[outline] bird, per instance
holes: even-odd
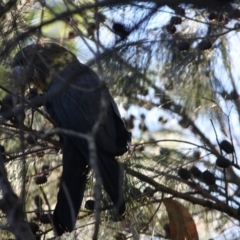
[[[94,125],[98,120],[101,112],[100,105],[102,93],[101,85],[101,81],[96,73],[89,67],[81,63],[73,53],[61,45],[54,43],[37,43],[26,46],[19,50],[13,59],[12,64],[14,76],[18,76],[17,81],[24,81],[26,84],[35,86],[38,90],[43,92],[48,97],[44,103],[46,111],[59,128],[75,131],[82,134],[88,134]],[[81,206],[88,177],[89,169],[89,155],[88,142],[83,138],[61,134],[60,138],[62,143],[62,159],[63,167],[57,199],[57,202],[53,214],[53,227],[57,236],[61,236],[63,233],[73,231],[77,220],[77,216]],[[104,188],[114,205],[120,221],[125,214],[126,210],[123,187],[123,169],[115,158],[122,155],[128,151],[131,143],[131,133],[128,132],[122,120],[116,104],[108,89],[106,89],[106,94],[107,108],[105,121],[102,123],[95,136],[95,140],[97,157],[97,165],[100,172],[102,183]]]

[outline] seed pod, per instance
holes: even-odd
[[[146,117],[144,113],[142,113],[141,115],[140,113],[140,118],[143,120],[145,120]]]
[[[44,151],[38,151],[36,154],[38,158],[42,158],[44,155]]]
[[[176,29],[175,25],[170,24],[166,25],[166,27],[167,32],[171,33],[169,34],[174,34],[175,33],[177,29]]]
[[[177,47],[179,51],[184,51],[189,50],[190,46],[190,44],[186,41],[180,41],[177,43]]]
[[[188,170],[184,168],[179,168],[178,170],[178,174],[180,177],[181,178],[184,180],[187,180],[191,178],[191,176],[189,170]]]
[[[52,218],[52,214],[42,214],[39,219],[40,222],[44,224],[51,224],[53,216]]]
[[[207,185],[210,186],[215,185],[216,179],[214,175],[214,174],[207,170],[206,169],[203,173],[202,171],[201,177],[202,181]]]
[[[206,50],[210,49],[212,46],[212,44],[209,39],[205,39],[201,41],[198,45],[199,50],[203,51]]]
[[[26,139],[27,143],[31,145],[33,145],[37,143],[37,141],[36,137],[30,134],[29,134]]]
[[[96,29],[96,24],[92,22],[87,24],[87,29],[88,37],[90,37],[94,36],[94,32]]]
[[[144,132],[148,131],[148,129],[143,119],[139,125],[139,130],[143,132]]]
[[[42,174],[46,176],[50,175],[49,174],[49,165],[43,165],[41,168]]]
[[[218,159],[217,157],[216,164],[217,166],[221,168],[227,168],[231,165],[231,161],[223,157],[219,157]]]
[[[143,191],[143,193],[151,197],[153,197],[154,193],[154,189],[153,189],[150,187],[146,187]]]
[[[37,208],[40,209],[41,209],[42,205],[43,205],[43,201],[41,197],[38,195],[37,194],[34,198],[34,202]]]
[[[239,99],[239,95],[236,89],[233,89],[231,93],[230,94],[230,100],[238,100]],[[240,28],[240,24],[238,22],[238,28]],[[234,28],[236,25],[235,23],[235,25]]]
[[[183,118],[180,120],[178,122],[181,127],[186,129],[187,128],[190,126],[190,121],[188,121],[188,119],[184,117],[185,118]]]
[[[174,16],[172,18],[171,16],[170,25],[178,25],[182,23],[182,19],[180,17]]]
[[[185,9],[184,9],[181,7],[177,7],[175,10],[175,12],[176,14],[181,16],[185,16]]]
[[[68,38],[71,39],[73,39],[76,35],[74,31],[70,31],[68,34]]]
[[[123,24],[119,23],[113,23],[112,27],[115,33],[116,32],[124,32],[125,30],[125,26]]]
[[[195,150],[193,154],[193,157],[197,159],[199,159],[201,155],[201,152],[199,150]]]
[[[190,168],[190,172],[193,176],[193,177],[197,178],[201,178],[200,177],[202,173],[196,166],[194,166]]]
[[[209,20],[211,21],[217,19],[217,13],[215,12],[211,12],[208,17]]]
[[[37,223],[33,222],[28,222],[28,224],[32,232],[32,233],[36,234],[36,233],[39,229],[39,225]]]
[[[219,145],[220,149],[222,150],[228,154],[230,154],[234,153],[234,147],[231,143],[226,140],[223,140]]]
[[[128,31],[124,25],[120,23],[114,23],[112,26],[112,28],[115,33],[116,34],[120,36],[122,40],[126,38],[130,33],[130,31]]]
[[[167,123],[168,119],[165,117],[160,116],[158,119],[158,121],[164,124]]]
[[[40,175],[42,176],[38,176],[34,178],[35,183],[38,185],[42,185],[46,183],[47,181],[47,177],[44,175]]]
[[[93,200],[87,200],[85,203],[85,208],[88,210],[92,211],[93,213],[94,209],[95,201]]]

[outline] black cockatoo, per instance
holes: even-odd
[[[15,76],[21,77],[26,84],[32,84],[43,91],[48,97],[45,103],[46,110],[50,116],[60,128],[72,130],[84,134],[90,132],[96,121],[98,121],[100,113],[100,105],[102,92],[100,80],[96,73],[87,66],[79,62],[76,56],[65,48],[55,43],[47,43],[45,44],[34,44],[27,46],[19,51],[13,59],[13,67]],[[60,236],[65,232],[69,232],[73,230],[76,222],[77,216],[81,206],[89,170],[89,156],[88,143],[85,139],[62,134],[61,137],[62,143],[63,165],[63,170],[57,199],[57,203],[53,215],[53,223],[56,234]],[[122,155],[128,150],[131,139],[131,134],[127,131],[118,111],[117,106],[109,92],[107,90],[107,108],[106,119],[97,132],[95,139],[98,160],[97,162],[101,175],[102,182],[105,190],[114,204],[119,216],[124,215],[125,211],[125,203],[123,193],[123,175],[121,171],[120,166],[115,157]]]

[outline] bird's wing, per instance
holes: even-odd
[[[59,76],[55,76],[51,85],[49,88],[48,93],[50,95],[59,90],[59,86],[61,86],[62,90],[48,101],[47,108],[49,113],[59,126],[65,129],[70,129],[82,133],[88,133],[92,128],[95,122],[98,121],[100,113],[101,89],[99,88],[100,82],[96,74],[90,69],[78,63],[69,64]],[[125,204],[122,189],[123,174],[121,173],[119,165],[114,156],[123,154],[127,150],[128,134],[121,119],[116,106],[110,94],[108,94],[108,104],[106,121],[103,123],[96,136],[96,140],[98,159],[99,159],[98,164],[104,187],[116,207],[119,214],[122,215],[125,210]],[[89,156],[88,151],[88,144],[86,140],[82,138],[67,136],[78,150],[81,156],[77,161],[87,161]],[[63,153],[63,158],[66,159],[66,166],[70,169],[75,166],[71,159],[64,156],[69,154],[64,152]],[[72,85],[66,84],[60,85],[64,80]],[[67,167],[63,167],[63,180],[65,170]],[[63,136],[63,141],[66,140],[66,136]],[[67,171],[71,176],[71,171],[66,170]],[[71,151],[71,147],[69,147],[69,151]]]
[[[100,85],[100,81],[97,75],[89,68],[77,62],[69,64],[60,75],[55,75],[54,79],[48,90],[48,94],[52,94],[55,96],[48,101],[47,108],[51,116],[62,128],[74,130],[81,133],[86,133],[90,131],[95,123],[99,119],[100,111],[101,92]],[[107,109],[107,116],[104,123],[100,128],[96,138],[97,147],[103,151],[112,155],[120,155],[127,151],[127,143],[129,134],[126,130],[120,116],[114,101],[109,93],[107,99],[109,105]],[[55,94],[53,93],[59,90],[59,94]]]

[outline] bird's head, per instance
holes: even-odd
[[[65,48],[57,44],[53,43],[48,43],[44,44],[32,44],[25,47],[18,52],[15,56],[13,60],[13,73],[15,78],[22,83],[27,84],[32,84],[42,91],[46,90],[51,82],[53,75],[60,72],[71,62],[77,60],[76,56]]]

